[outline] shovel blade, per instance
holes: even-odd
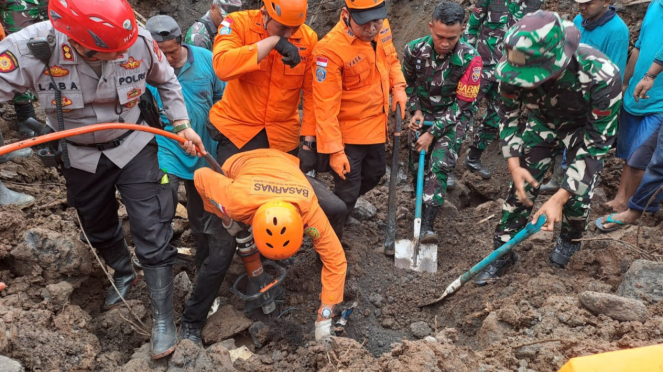
[[[396,242],[395,247],[395,266],[401,269],[412,270],[420,272],[424,271],[434,273],[437,271],[437,245],[433,244],[419,244],[418,254],[416,260],[416,265],[413,259],[414,257],[415,243],[412,241],[407,239],[403,239]]]

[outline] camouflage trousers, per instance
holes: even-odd
[[[424,166],[425,167],[424,176],[423,202],[427,205],[439,207],[443,205],[447,189],[447,182],[448,174],[454,171],[459,152],[465,133],[466,129],[464,124],[459,123],[458,125],[448,127],[443,136],[434,140],[426,154]],[[413,131],[409,131],[408,136],[411,146],[411,150],[409,156],[409,167],[413,175],[415,188],[418,168],[419,153],[414,150],[414,145],[416,138]]]
[[[545,125],[530,119],[527,126],[538,126],[537,130],[523,132],[523,154],[520,158],[520,166],[527,169],[540,185],[546,173],[557,155],[566,149],[568,159],[575,159],[577,152],[582,150],[584,139],[584,128],[578,128],[566,133],[554,132]],[[587,227],[591,200],[598,175],[597,173],[593,178],[587,192],[584,196],[572,195],[563,207],[563,215],[561,233],[561,237],[567,240],[580,238]],[[506,242],[527,225],[533,207],[527,207],[518,200],[513,182],[511,182],[508,196],[503,205],[501,219],[493,234],[496,241]],[[527,197],[534,203],[538,195],[539,191],[526,184]],[[545,135],[544,139],[541,135]]]
[[[499,129],[500,118],[498,112],[500,96],[497,82],[484,79],[481,80],[480,90],[475,102],[477,106],[480,104],[481,100],[485,98],[487,106],[483,114],[480,125],[476,126],[474,130],[473,142],[471,146],[483,151],[495,139]]]
[[[7,34],[17,32],[30,25],[49,19],[47,13],[48,1],[40,0],[12,0],[0,2],[0,20],[4,27]]]

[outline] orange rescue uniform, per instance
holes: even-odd
[[[2,41],[6,36],[6,34],[2,25],[0,23],[0,41]]]
[[[318,153],[335,153],[344,149],[344,144],[372,144],[385,143],[387,139],[389,104],[389,93],[394,88],[405,89],[406,84],[393,42],[389,22],[385,18],[383,27],[374,40],[376,46],[375,51],[370,42],[365,42],[355,37],[343,19],[315,46],[312,56],[313,94]]]
[[[225,214],[234,220],[247,224],[251,224],[255,213],[260,206],[269,201],[278,200],[292,203],[301,213],[304,224],[305,234],[311,237],[315,248],[323,262],[321,302],[325,304],[334,305],[343,301],[343,297],[347,263],[341,244],[319,204],[312,187],[303,173],[299,170],[299,160],[294,156],[272,149],[260,149],[237,154],[229,158],[223,165],[224,176],[208,168],[198,169],[194,175],[195,185],[204,202],[205,210],[221,217]]]
[[[287,40],[299,48],[301,63],[292,69],[281,61],[282,56],[274,49],[259,63],[256,43],[270,36],[264,28],[260,9],[232,13],[224,20],[215,39],[213,51],[213,66],[218,77],[227,82],[223,98],[212,107],[209,116],[211,123],[237,147],[241,148],[265,127],[271,147],[286,152],[294,150],[299,144],[300,129],[302,135],[315,136],[315,126],[312,108],[311,74],[310,55],[318,40],[317,34],[308,26],[304,24]],[[300,123],[298,108],[303,89],[303,123]]]

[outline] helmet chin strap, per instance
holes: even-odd
[[[94,54],[95,55],[99,52],[94,50],[89,50],[85,52],[84,51],[84,55],[89,58],[91,59],[94,58]]]

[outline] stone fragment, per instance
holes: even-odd
[[[430,335],[432,331],[431,330],[430,326],[425,322],[421,321],[413,323],[410,326],[410,330],[412,334],[416,337],[420,339],[422,339]]]
[[[61,282],[47,285],[45,289],[42,293],[44,299],[52,305],[54,310],[57,311],[61,310],[65,305],[69,303],[71,294],[73,293],[74,287],[69,283],[65,281]]]
[[[381,295],[377,293],[371,293],[369,296],[369,301],[375,306],[379,308],[381,307],[383,299],[382,295]]]
[[[219,309],[215,314],[208,318],[207,323],[203,329],[202,336],[205,343],[214,343],[231,337],[249,328],[252,322],[242,313],[238,312],[230,305],[226,305],[219,308]]]
[[[654,303],[663,301],[663,263],[639,259],[632,263],[617,291],[618,295]]]
[[[649,315],[646,307],[642,301],[627,298],[605,293],[585,291],[579,294],[580,303],[594,314],[597,315],[602,314],[619,321],[634,321],[645,322]]]
[[[207,353],[212,362],[214,367],[214,371],[226,372],[235,371],[235,369],[233,366],[233,361],[231,358],[229,350],[224,347],[220,342],[209,347]]]
[[[24,372],[25,370],[23,366],[17,361],[13,359],[0,355],[0,372]]]
[[[248,329],[254,344],[257,348],[261,348],[270,341],[271,335],[269,327],[262,322],[258,321],[253,323]]]
[[[377,208],[372,204],[362,197],[360,197],[357,201],[353,210],[351,213],[351,216],[360,221],[368,220],[374,217],[377,213]]]
[[[239,359],[245,360],[249,359],[253,355],[249,349],[245,346],[241,346],[240,348],[233,350],[229,351],[230,358],[232,363]]]
[[[484,320],[480,329],[479,328],[478,336],[479,342],[482,348],[487,348],[491,344],[498,341],[504,339],[512,328],[506,323],[499,320],[496,312],[491,312]]]
[[[236,343],[235,345],[235,340],[234,338],[230,338],[222,341],[218,343],[217,344],[222,346],[228,350],[232,350],[237,348]]]

